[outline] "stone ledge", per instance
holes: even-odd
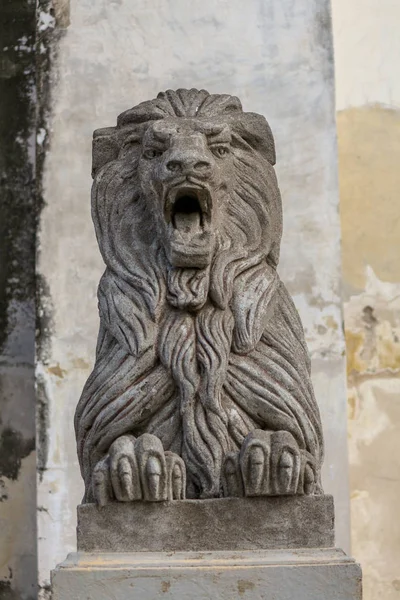
[[[101,508],[93,504],[79,505],[78,512],[77,540],[79,551],[126,552],[199,551],[226,551],[266,549],[331,548],[334,544],[334,510],[332,496],[319,496],[266,497],[260,498],[232,498],[209,500],[190,500],[156,503],[133,502],[129,503],[113,503]]]
[[[133,600],[173,600],[177,598],[196,600],[234,600],[274,598],[276,600],[361,600],[361,570],[358,564],[338,549],[310,549],[230,552],[122,553],[82,553],[72,554],[52,572],[53,600],[125,600],[129,598]]]

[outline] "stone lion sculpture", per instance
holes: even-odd
[[[277,272],[282,224],[281,200],[274,169],[275,159],[274,140],[267,121],[257,114],[243,112],[239,99],[229,95],[215,95],[193,89],[166,92],[119,115],[116,127],[94,131],[92,213],[99,245],[106,267],[98,288],[100,323],[95,366],[84,388],[75,416],[78,453],[85,486],[84,502],[152,500],[322,493],[320,477],[323,449],[320,417],[310,378],[310,364],[300,318]]]

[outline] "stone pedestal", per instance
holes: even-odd
[[[334,547],[334,508],[332,495],[319,496],[300,496],[245,498],[226,498],[210,500],[188,500],[168,502],[154,502],[112,503],[102,508],[92,503],[78,506],[77,551],[126,552],[200,551],[225,551],[269,549],[325,548]]]
[[[332,496],[293,496],[292,497],[232,498],[213,500],[191,500],[157,503],[152,502],[113,503],[101,508],[93,504],[78,506],[78,553],[69,555],[52,573],[53,600],[211,600],[326,600],[361,600],[361,569],[355,562],[334,546],[334,510]]]
[[[361,600],[361,571],[359,566],[339,549],[300,549],[294,550],[187,552],[84,553],[72,554],[54,570],[52,576],[53,600],[246,600]]]

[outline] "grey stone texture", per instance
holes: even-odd
[[[92,504],[78,506],[77,551],[126,552],[200,551],[314,548],[334,547],[334,511],[332,496],[297,496],[292,497],[236,498],[201,500],[188,500],[160,503],[137,502],[133,503],[112,503],[102,508]]]
[[[316,550],[239,552],[166,553],[102,554],[72,554],[52,573],[53,600],[161,600],[193,599],[199,600],[361,600],[361,572],[359,566],[339,549]]]
[[[96,362],[77,406],[75,420],[79,460],[85,484],[85,502],[96,502],[102,506],[114,500],[129,502],[136,500],[160,502],[168,499],[275,496],[322,494],[321,471],[323,456],[322,426],[310,376],[310,361],[298,312],[277,273],[282,229],[282,205],[275,172],[275,147],[271,129],[263,116],[243,111],[238,97],[193,89],[169,90],[118,115],[117,126],[94,131],[92,213],[99,245],[106,268],[98,289],[100,324]]]

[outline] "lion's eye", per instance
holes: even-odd
[[[230,153],[228,146],[214,146],[212,147],[211,148],[212,152],[218,157],[223,157]]]
[[[143,152],[143,157],[147,159],[153,159],[162,155],[162,152],[158,150],[152,149],[148,149]]]

